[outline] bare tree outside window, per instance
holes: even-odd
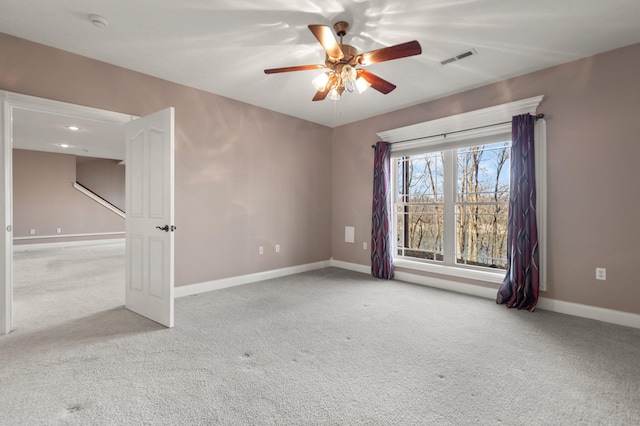
[[[400,192],[398,199],[403,201],[398,206],[397,216],[398,220],[397,227],[403,231],[398,231],[399,241],[398,240],[399,255],[441,261],[443,257],[443,212],[444,208],[443,171],[442,153],[437,152],[408,157],[403,157],[398,160],[398,175],[402,177],[398,188]]]
[[[457,153],[457,177],[458,181],[456,198],[456,263],[504,269],[506,264],[507,212],[509,192],[509,175],[510,141],[488,145],[483,145],[459,149]]]
[[[460,148],[453,151],[456,158],[455,185],[454,218],[444,218],[444,177],[443,152],[435,152],[397,158],[397,219],[398,255],[434,261],[444,261],[444,244],[455,244],[455,264],[506,269],[507,212],[509,193],[510,141]],[[456,220],[455,242],[443,241],[444,225],[445,220]]]

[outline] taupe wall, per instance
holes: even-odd
[[[13,154],[13,231],[14,237],[58,236],[54,239],[15,240],[15,244],[51,242],[63,241],[63,236],[93,233],[109,233],[114,232],[125,233],[125,223],[123,218],[105,208],[73,188],[76,176],[76,156],[60,154],[14,149]],[[35,229],[36,235],[30,235],[30,229]],[[61,233],[57,235],[56,228],[61,228]],[[118,238],[124,238],[122,233]]]
[[[175,279],[177,286],[326,260],[331,257],[331,130],[325,127],[76,55],[9,36],[0,34],[0,89],[141,116],[172,106],[176,109],[175,185],[176,193]],[[259,245],[265,246],[265,254],[258,255]],[[275,253],[275,244],[281,245],[281,253]]]
[[[120,164],[119,160],[104,159],[84,157],[76,157],[76,181],[123,211],[125,210],[125,166]]]
[[[539,109],[547,118],[548,164],[548,290],[543,296],[566,301],[636,313],[640,313],[640,279],[636,267],[640,254],[640,197],[638,172],[640,155],[640,72],[640,43],[632,46],[530,74],[345,126],[336,129],[333,141],[332,232],[332,255],[335,259],[366,265],[370,264],[369,252],[362,249],[362,242],[370,240],[373,145],[378,139],[374,133],[537,95],[546,95]],[[356,226],[356,244],[344,243],[344,225]],[[595,267],[607,267],[607,281],[595,281]]]
[[[638,88],[640,84],[640,44],[466,92],[332,130],[328,128],[5,35],[0,35],[0,89],[138,115],[145,115],[168,106],[176,107],[176,211],[178,231],[176,235],[176,285],[182,285],[334,258],[338,260],[369,265],[369,251],[362,249],[362,242],[369,242],[371,201],[372,157],[371,144],[377,140],[376,132],[542,94],[546,96],[539,110],[547,115],[549,159],[549,267],[546,297],[640,314],[640,283],[633,265],[640,255],[639,199],[636,174],[640,131]],[[356,226],[356,244],[344,243],[344,225]],[[607,281],[595,281],[595,267],[607,267]],[[264,244],[266,254],[259,257],[257,247]],[[283,252],[276,255],[272,247],[280,243]]]

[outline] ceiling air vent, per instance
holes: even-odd
[[[477,51],[473,48],[458,54],[450,58],[444,60],[440,62],[443,66],[453,62],[455,62],[465,58],[473,55],[477,55]]]

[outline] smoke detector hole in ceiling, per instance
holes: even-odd
[[[107,19],[102,16],[95,14],[89,14],[88,17],[89,21],[95,26],[99,28],[105,28],[109,25]]]

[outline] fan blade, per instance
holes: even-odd
[[[320,25],[308,25],[308,27],[313,34],[322,46],[325,51],[329,57],[337,59],[342,59],[344,55],[333,34],[331,30],[328,26]]]
[[[308,65],[288,67],[269,69],[264,70],[264,74],[270,74],[288,72],[309,70],[322,69],[326,66],[318,64],[316,65]]]
[[[381,78],[376,75],[362,69],[358,69],[358,76],[364,78],[367,82],[371,84],[371,87],[380,92],[384,94],[387,94],[395,89],[396,87],[395,85]]]
[[[357,62],[362,65],[366,65],[412,56],[421,54],[422,50],[419,41],[412,41],[380,49],[360,54],[357,58]]]
[[[313,98],[312,101],[317,101],[324,100],[328,94],[330,90],[328,89],[323,90],[325,91],[318,91]]]

